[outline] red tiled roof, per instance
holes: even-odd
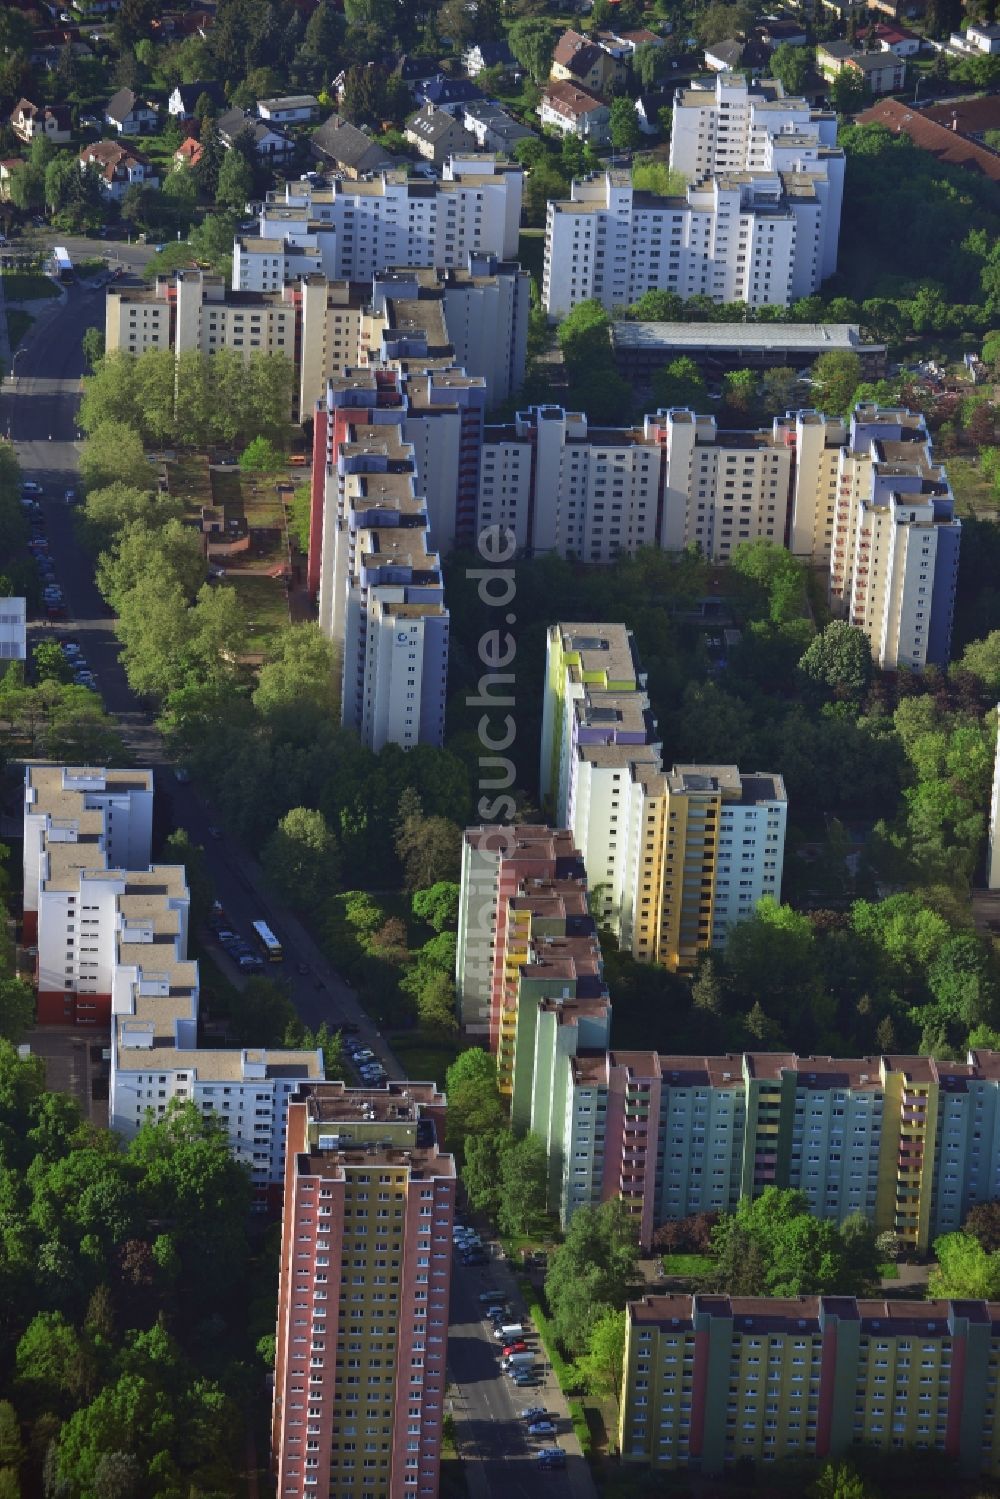
[[[921,111],[925,117],[951,128],[954,120],[958,132],[972,137],[991,129],[1000,129],[1000,95],[986,95],[980,97],[958,100],[945,104],[933,105]]]
[[[927,151],[939,160],[977,172],[995,182],[1000,182],[1000,155],[968,139],[961,134],[894,100],[882,100],[858,116],[857,124],[880,124],[898,134],[905,134],[916,146]]]
[[[546,102],[560,114],[570,118],[575,118],[589,113],[600,108],[607,108],[606,102],[599,96],[580,86],[565,80],[556,80],[548,84],[542,98]]]

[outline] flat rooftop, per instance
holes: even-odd
[[[738,350],[752,352],[789,351],[812,355],[836,350],[854,352],[879,352],[885,345],[871,344],[862,339],[859,325],[848,324],[794,323],[709,323],[634,321],[619,319],[612,324],[611,334],[613,345],[622,349],[651,350],[681,348]]]

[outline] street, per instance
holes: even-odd
[[[154,769],[159,819],[168,826],[184,828],[204,850],[206,867],[231,923],[246,937],[253,919],[266,919],[282,943],[286,961],[268,965],[267,973],[286,981],[297,1012],[306,1024],[349,1022],[357,1027],[358,1040],[376,1053],[390,1077],[404,1077],[402,1069],[349,986],[337,975],[296,917],[274,899],[251,853],[221,828],[218,839],[205,833],[222,819],[196,784],[178,782],[152,718],[132,694],[120,661],[113,620],[95,585],[93,559],[78,542],[73,509],[63,500],[67,487],[79,488],[76,413],[84,361],[80,343],[87,327],[104,325],[104,291],[73,284],[36,321],[16,355],[14,378],[5,380],[0,395],[0,424],[12,437],[24,478],[39,482],[51,562],[66,601],[67,617],[56,626],[38,618],[30,622],[30,643],[58,634],[75,636],[97,680],[99,693],[138,763]],[[500,1286],[514,1300],[517,1288],[507,1265],[495,1264],[485,1273],[455,1264],[449,1342],[450,1400],[472,1499],[542,1499],[554,1492],[578,1499],[594,1499],[593,1480],[572,1432],[565,1403],[549,1369],[539,1385],[518,1390],[500,1373],[498,1349],[477,1297],[485,1284]],[[531,1454],[536,1447],[515,1412],[535,1403],[557,1414],[557,1441],[568,1453],[565,1471],[543,1470]],[[134,274],[153,252],[148,248],[113,246]],[[111,247],[102,242],[67,241],[72,257],[105,255]],[[234,985],[243,981],[216,945],[219,966]]]

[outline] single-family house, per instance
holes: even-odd
[[[219,139],[225,149],[230,149],[235,139],[244,131],[249,131],[253,138],[256,152],[261,157],[268,160],[282,159],[293,151],[294,147],[290,139],[281,132],[248,112],[237,109],[231,109],[217,119],[216,126]]]
[[[413,91],[417,85],[437,76],[441,72],[440,60],[426,54],[416,54],[402,53],[392,71]]]
[[[194,119],[196,106],[203,94],[208,96],[216,113],[226,108],[225,92],[222,83],[211,80],[185,84],[178,84],[170,94],[167,107],[169,115],[181,119]]]
[[[857,41],[872,45],[875,50],[892,52],[896,56],[906,58],[919,55],[922,40],[917,34],[902,27],[880,22],[867,27],[860,28],[857,33]]]
[[[356,180],[370,173],[376,173],[395,164],[391,155],[362,130],[347,122],[335,113],[311,135],[309,143],[312,153],[324,167],[331,167],[343,173],[347,179]]]
[[[511,155],[519,141],[532,137],[535,133],[517,121],[500,106],[488,100],[466,104],[460,118],[466,130],[475,138],[476,146],[481,150]]]
[[[204,147],[195,137],[187,137],[173,154],[172,159],[175,165],[175,169],[182,168],[188,168],[196,166],[201,159]]]
[[[607,102],[595,93],[564,80],[550,80],[543,93],[538,108],[541,123],[565,134],[571,134],[582,140],[598,145],[607,144],[610,138],[610,108]]]
[[[467,75],[473,79],[486,69],[500,68],[506,71],[512,70],[517,66],[506,40],[497,42],[477,42],[466,48],[462,59]]]
[[[799,21],[786,17],[771,17],[763,19],[758,28],[759,36],[766,44],[773,48],[783,44],[794,46],[805,46],[808,40],[806,29]]]
[[[437,109],[432,105],[426,105],[406,121],[405,137],[417,150],[422,157],[436,165],[443,165],[452,154],[476,150],[476,140],[458,119],[446,111]]]
[[[257,114],[260,119],[276,124],[299,124],[308,123],[318,117],[320,107],[317,99],[311,95],[298,95],[259,100],[257,104]]]
[[[11,114],[10,119],[14,134],[28,145],[36,138],[43,135],[55,144],[64,143],[70,140],[72,133],[71,118],[69,106],[60,104],[38,105],[22,97]]]
[[[831,41],[818,45],[816,53],[817,68],[826,78],[833,78],[846,68],[860,73],[870,94],[879,95],[900,91],[905,87],[906,73],[906,60],[892,52],[860,52],[851,43],[844,41]]]
[[[556,45],[550,70],[550,78],[555,81],[570,82],[598,93],[605,92],[612,84],[624,82],[627,76],[627,64],[623,57],[613,55],[611,51],[569,28],[559,39]]]
[[[78,62],[92,60],[94,56],[92,49],[84,42],[70,39],[57,43],[41,45],[36,32],[29,59],[34,67],[40,67],[49,72],[56,72],[62,63],[68,49],[69,53],[73,60]]]
[[[122,88],[111,98],[104,110],[104,123],[121,134],[131,136],[153,133],[158,129],[158,115],[155,107],[128,88]]]
[[[431,104],[436,108],[451,113],[458,113],[464,105],[475,100],[481,100],[484,96],[481,90],[468,78],[451,78],[439,73],[432,78],[418,82],[414,88],[414,97],[419,105]]]
[[[103,195],[120,202],[129,187],[135,184],[155,188],[159,187],[159,179],[153,166],[141,153],[119,141],[105,140],[87,145],[79,155],[81,172],[92,166],[96,169]]]
[[[739,67],[743,57],[744,48],[742,43],[735,39],[727,39],[704,47],[704,60],[707,67],[716,72],[736,71]]]
[[[621,47],[632,56],[642,45],[661,49],[665,44],[665,37],[647,28],[639,28],[634,30],[611,29],[600,34],[601,43],[606,46],[609,42]]]

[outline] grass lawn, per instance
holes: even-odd
[[[16,270],[5,270],[0,273],[3,279],[3,290],[5,301],[27,301],[58,297],[59,289],[50,278],[38,272],[28,272]]]
[[[881,1280],[899,1280],[899,1270],[897,1265],[892,1262],[887,1262],[879,1266],[879,1272]]]
[[[712,1269],[715,1263],[711,1256],[688,1253],[665,1254],[662,1259],[663,1268],[666,1275],[676,1277],[699,1277],[708,1274]]]
[[[241,573],[228,566],[225,584],[234,588],[249,617],[251,633],[255,638],[254,649],[258,649],[262,644],[261,637],[286,628],[290,622],[287,599],[282,583],[263,574]]]
[[[946,459],[947,473],[955,496],[957,513],[961,515],[994,514],[1000,507],[1000,500],[993,486],[981,473],[977,465],[970,459],[956,456]]]
[[[447,1068],[455,1061],[459,1052],[458,1046],[444,1042],[433,1042],[412,1031],[390,1035],[390,1045],[410,1078],[419,1081],[430,1080],[443,1087]]]
[[[33,316],[21,310],[7,308],[6,317],[10,348],[12,353],[18,347],[34,320]]]

